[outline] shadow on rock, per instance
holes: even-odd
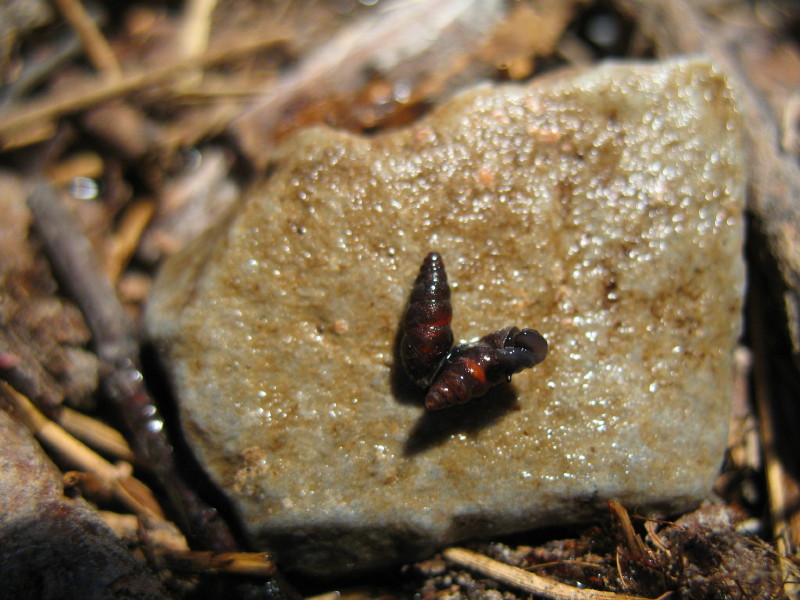
[[[409,377],[406,373],[400,357],[400,345],[402,338],[402,321],[403,317],[402,314],[395,329],[396,333],[393,343],[393,359],[390,371],[391,390],[394,397],[400,404],[417,406],[422,407],[424,404],[425,390],[416,385]]]
[[[404,456],[413,456],[444,443],[454,434],[464,434],[470,437],[476,437],[481,430],[496,423],[510,412],[519,409],[518,397],[511,384],[503,384],[491,389],[485,396],[461,405],[437,411],[425,411],[413,426],[404,446]]]

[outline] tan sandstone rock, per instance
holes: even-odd
[[[204,468],[231,500],[256,546],[274,549],[285,568],[316,574],[344,573],[416,558],[447,542],[590,518],[611,497],[644,512],[674,513],[696,504],[709,492],[724,449],[732,370],[731,353],[739,333],[744,275],[742,251],[744,176],[739,120],[725,78],[702,58],[650,64],[609,64],[592,71],[550,78],[529,86],[485,86],[457,96],[414,127],[370,139],[323,129],[305,131],[282,149],[269,178],[254,189],[227,220],[167,262],[157,282],[147,316],[149,330],[172,375],[186,437]],[[420,262],[430,249],[442,252],[451,282],[455,339],[470,339],[509,325],[539,329],[550,344],[545,362],[465,406],[427,414],[422,406],[423,391],[406,382],[395,355],[397,328]]]

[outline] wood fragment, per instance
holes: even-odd
[[[64,473],[62,479],[65,494],[70,497],[73,497],[73,491],[77,491],[80,496],[93,502],[110,501],[113,497],[113,491],[107,482],[89,472],[71,470]]]
[[[236,544],[228,525],[197,494],[177,472],[174,450],[167,437],[159,411],[147,392],[138,364],[138,348],[130,321],[106,276],[102,271],[90,245],[68,212],[60,205],[56,191],[42,183],[28,199],[36,228],[56,275],[81,309],[90,328],[97,353],[106,366],[101,382],[102,389],[117,408],[132,436],[135,453],[142,463],[156,475],[170,498],[184,531],[203,547],[222,552],[236,550]],[[136,490],[122,487],[121,491],[135,496]]]
[[[130,476],[128,468],[121,468],[110,463],[73,437],[60,426],[46,417],[24,396],[3,382],[0,386],[4,399],[10,403],[27,428],[46,446],[57,453],[70,463],[96,476],[104,486],[111,490],[114,496],[137,514],[154,519],[163,519],[164,515],[152,492],[144,484]]]
[[[788,100],[785,107],[782,120],[782,130],[781,145],[784,152],[792,154],[796,156],[800,153],[800,91],[795,91]]]
[[[237,45],[220,50],[212,50],[196,58],[175,60],[160,66],[139,69],[125,73],[117,80],[110,81],[88,77],[85,82],[73,85],[68,92],[53,97],[49,96],[37,101],[31,101],[15,110],[4,113],[0,118],[0,149],[7,150],[9,140],[14,135],[48,123],[52,120],[155,85],[169,82],[184,71],[208,66],[257,52],[273,46],[286,40],[287,36],[277,33],[270,36],[263,36],[256,40],[246,40]]]
[[[151,199],[142,199],[133,203],[126,211],[123,216],[118,229],[108,242],[105,264],[105,272],[111,282],[116,282],[132,257],[135,253],[142,235],[155,213],[156,203]]]
[[[73,28],[77,34],[92,65],[107,77],[113,79],[119,78],[121,71],[120,65],[110,45],[98,28],[96,23],[78,0],[53,0],[64,18]]]
[[[72,156],[47,169],[47,175],[55,186],[65,186],[71,182],[75,177],[80,177],[97,178],[101,176],[104,168],[104,163],[102,158],[97,154],[93,152],[84,152]]]
[[[28,198],[28,204],[34,219],[34,227],[52,264],[57,278],[79,307],[93,335],[93,343],[99,357],[111,365],[117,365],[136,356],[138,350],[132,332],[132,324],[118,301],[114,288],[102,272],[94,250],[58,197],[57,191],[50,186],[42,184],[38,186]]]
[[[103,480],[108,482],[117,478],[118,473],[115,467],[75,439],[61,427],[48,419],[24,396],[6,384],[0,384],[0,388],[4,393],[4,398],[10,401],[16,413],[31,432],[47,446],[56,450],[72,464],[82,469],[95,474]]]
[[[653,520],[645,520],[644,526],[648,534],[648,538],[658,549],[666,554],[666,555],[671,556],[671,552],[668,546],[664,542],[658,533],[658,522]]]
[[[118,537],[129,543],[141,543],[142,531],[146,539],[146,543],[155,550],[164,549],[176,552],[181,552],[189,550],[186,539],[174,525],[168,521],[144,521],[135,515],[118,513],[109,511],[99,510],[99,515]]]
[[[646,600],[642,597],[574,587],[550,579],[539,576],[519,568],[496,561],[488,557],[463,548],[453,547],[444,550],[442,554],[444,558],[459,565],[476,571],[486,576],[497,580],[504,584],[550,600]]]
[[[452,63],[461,73],[470,61],[470,52],[475,52],[494,24],[503,16],[503,5],[496,0],[443,0],[433,3],[394,0],[344,26],[332,37],[307,54],[296,68],[265,88],[257,100],[243,110],[241,106],[223,106],[208,122],[218,128],[230,125],[241,147],[257,168],[265,166],[271,155],[272,134],[280,121],[292,107],[322,95],[330,96],[358,88],[365,72],[374,69],[382,76],[404,78],[403,65],[415,65],[410,71],[419,73],[421,61],[431,60],[432,81],[426,85],[434,87],[442,85],[437,72],[442,70],[442,63]],[[182,144],[192,144],[192,138],[183,138]],[[408,36],[409,29],[416,30],[416,35]]]
[[[637,560],[640,560],[651,556],[651,553],[639,535],[635,531],[629,515],[626,509],[618,502],[613,500],[609,500],[608,505],[611,512],[617,523],[622,536],[626,551]],[[625,580],[621,576],[620,580]]]
[[[778,550],[784,556],[793,556],[800,547],[800,483],[785,464],[786,459],[780,451],[776,436],[777,429],[775,418],[776,402],[770,386],[772,375],[770,369],[769,348],[766,341],[766,334],[764,317],[763,292],[757,285],[752,285],[750,292],[750,306],[749,317],[754,349],[754,393],[766,480],[773,536]]]
[[[276,573],[276,563],[269,554],[257,552],[250,553],[242,552],[218,553],[194,551],[187,551],[179,552],[163,550],[158,550],[155,554],[156,559],[162,561],[167,569],[193,573],[222,573],[255,576],[270,576]]]
[[[179,55],[183,58],[190,58],[198,56],[207,50],[211,26],[211,17],[218,0],[189,0],[186,5],[183,22],[178,37]],[[179,83],[180,87],[194,87],[202,81],[202,71],[197,68],[184,75]]]
[[[57,413],[56,419],[59,424],[72,435],[90,445],[111,455],[120,460],[135,462],[135,457],[125,438],[115,429],[93,418],[63,405]]]
[[[756,421],[751,403],[752,395],[751,384],[754,358],[751,350],[744,347],[739,347],[734,354],[734,374],[733,407],[729,429],[727,449],[734,469],[748,469],[757,472],[761,467],[761,460]]]
[[[207,50],[209,36],[211,28],[211,17],[218,0],[189,0],[186,5],[185,14],[179,35],[180,55],[185,58],[198,56]]]

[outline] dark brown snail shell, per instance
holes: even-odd
[[[414,284],[409,303],[402,324],[403,333],[400,345],[400,357],[406,371],[410,378],[422,387],[428,387],[453,345],[453,335],[450,325],[452,318],[452,310],[450,302],[450,290],[441,255],[432,251],[424,260]]]
[[[545,338],[536,330],[510,327],[485,336],[473,345],[467,345],[455,348],[439,371],[425,398],[425,406],[430,410],[437,410],[464,403],[476,397],[482,396],[493,386],[504,381],[509,381],[513,374],[542,362],[546,356],[548,348]]]
[[[426,409],[437,410],[464,403],[487,392],[489,388],[503,381],[508,381],[513,374],[542,362],[547,355],[548,343],[537,330],[508,327],[485,336],[473,344],[453,347],[453,336],[451,328],[452,312],[449,287],[442,257],[433,251],[425,258],[415,281],[408,307],[402,322],[402,334],[400,346],[400,358],[408,376],[421,387],[429,388],[425,400]]]

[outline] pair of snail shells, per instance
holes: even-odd
[[[453,347],[453,334],[451,329],[452,311],[449,287],[442,257],[433,251],[424,259],[413,287],[408,307],[403,319],[400,347],[400,357],[406,373],[419,386],[427,389],[425,404],[429,410],[437,410],[464,403],[483,395],[493,386],[503,381],[509,381],[512,375],[542,362],[547,355],[548,345],[544,337],[536,330],[508,327],[484,336],[475,343]]]

